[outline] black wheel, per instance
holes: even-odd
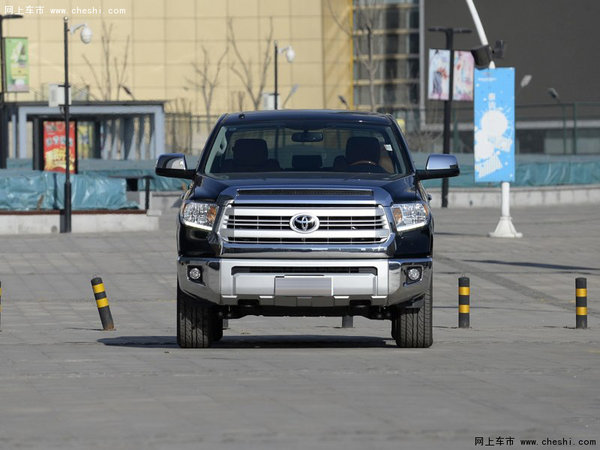
[[[407,348],[427,348],[431,346],[433,342],[432,329],[432,310],[433,290],[432,283],[423,298],[423,306],[419,309],[410,309],[400,310],[395,318],[391,320],[396,323],[392,325],[392,333],[398,347]]]
[[[216,342],[222,339],[223,335],[223,318],[218,316],[215,314],[213,329],[213,342]]]
[[[215,320],[215,316],[210,307],[204,305],[190,298],[181,291],[178,285],[177,292],[177,342],[180,347],[185,348],[206,348],[210,347],[213,341]]]

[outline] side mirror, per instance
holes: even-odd
[[[416,177],[420,180],[439,178],[453,177],[459,175],[460,171],[456,157],[454,155],[444,154],[433,154],[428,157],[425,170],[416,170]]]
[[[175,178],[193,179],[196,171],[193,169],[188,169],[185,155],[178,153],[174,153],[170,154],[164,154],[160,155],[157,161],[155,169],[155,173],[160,176]]]

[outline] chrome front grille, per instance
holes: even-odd
[[[219,231],[221,238],[228,243],[281,244],[347,245],[357,244],[377,244],[385,242],[389,237],[390,231],[385,213],[381,206],[331,207],[292,208],[282,207],[226,206]],[[317,230],[307,233],[300,233],[291,227],[292,218],[299,214],[306,214],[318,218],[319,225]]]

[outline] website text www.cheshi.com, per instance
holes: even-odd
[[[564,447],[589,447],[598,445],[596,439],[586,439],[566,438],[554,439],[550,438],[538,439],[518,439],[512,436],[505,436],[493,437],[489,436],[485,437],[481,436],[476,436],[474,439],[474,443],[475,447],[501,447],[508,446],[506,447],[517,446],[544,446],[555,447],[559,446]]]
[[[5,5],[3,14],[6,15],[10,14],[31,15],[41,15],[45,14],[65,16],[66,15],[100,15],[104,14],[111,15],[127,15],[127,8],[112,8],[90,7],[80,8],[82,7],[75,6],[71,8],[50,8],[43,5],[28,5],[24,6],[20,5]]]

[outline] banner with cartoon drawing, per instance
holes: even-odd
[[[474,160],[475,182],[510,182],[515,180],[515,155],[514,86],[515,72],[514,68],[497,68],[475,70],[474,129]]]

